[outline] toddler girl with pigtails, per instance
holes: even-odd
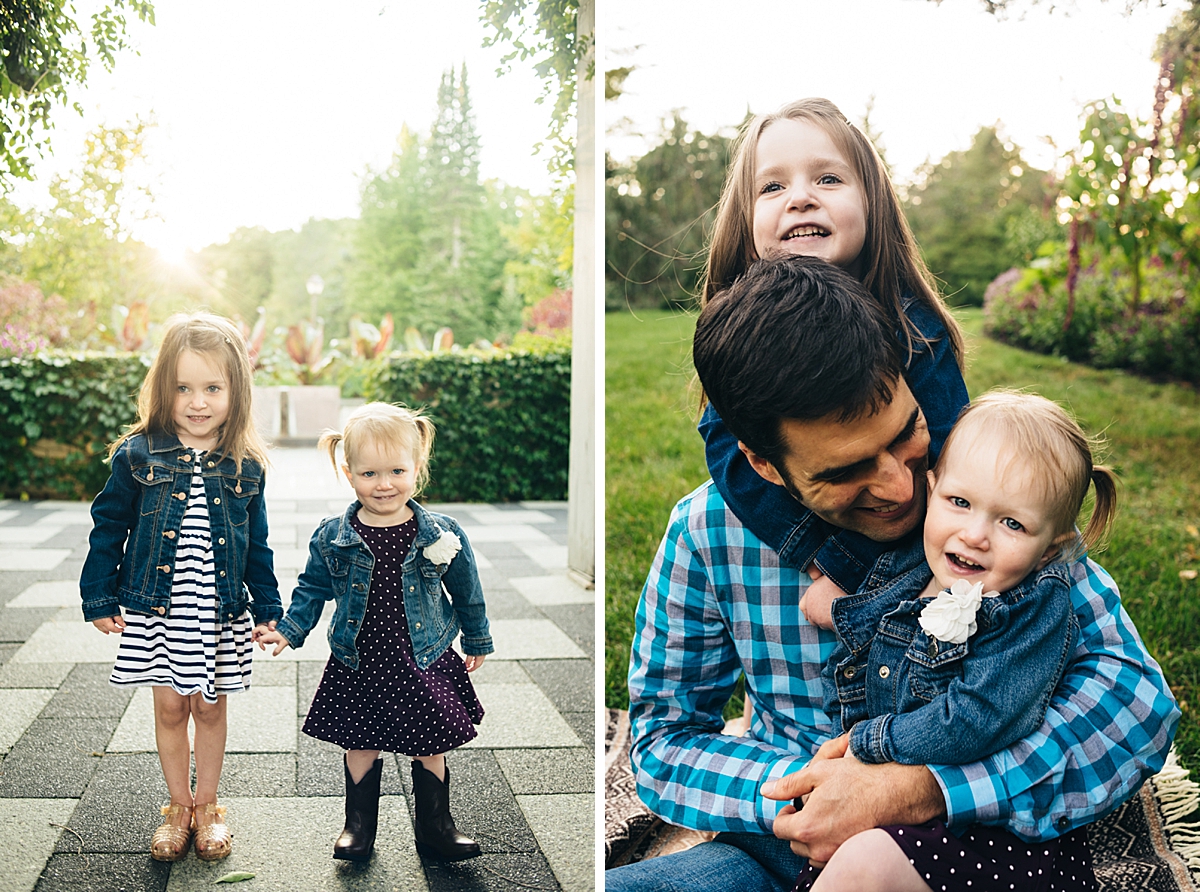
[[[473,739],[484,712],[468,677],[494,649],[471,545],[455,520],[426,510],[414,500],[426,480],[435,427],[429,419],[405,408],[375,401],[351,414],[342,432],[327,431],[318,443],[335,465],[338,444],[344,449],[341,467],[357,497],[342,515],[325,519],[312,536],[307,566],[300,576],[287,613],[274,630],[259,636],[260,646],[275,643],[273,654],[302,646],[330,598],[337,602],[328,637],[332,653],[302,729],[307,734],[345,748],[346,825],[334,845],[333,858],[363,862],[371,857],[377,828],[383,750],[410,756],[416,816],[415,839],[420,852],[447,861],[479,856],[479,844],[457,831],[449,810],[449,772],[444,753]],[[450,647],[460,632],[465,659]]]

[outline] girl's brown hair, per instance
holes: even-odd
[[[923,261],[883,163],[869,140],[843,116],[834,104],[820,97],[794,101],[773,114],[755,116],[743,129],[735,149],[734,159],[724,186],[708,251],[700,306],[731,285],[757,257],[753,241],[756,153],[761,134],[776,121],[787,119],[810,122],[826,132],[855,171],[861,183],[866,204],[866,233],[861,256],[867,260],[862,281],[867,290],[897,319],[903,321],[910,353],[921,336],[902,311],[902,301],[907,294],[915,295],[942,319],[961,369],[963,364],[964,342],[960,327],[939,297],[933,279]]]
[[[1002,438],[1009,448],[1008,466],[1031,470],[1035,481],[1048,496],[1052,506],[1051,517],[1057,538],[1064,543],[1060,556],[1070,559],[1102,543],[1115,518],[1117,501],[1115,474],[1107,466],[1094,464],[1093,455],[1102,444],[1099,438],[1090,438],[1060,405],[1039,395],[1013,390],[995,389],[978,398],[965,408],[948,436],[934,471],[936,477],[958,440],[967,437],[966,446],[976,437]],[[1076,533],[1076,522],[1088,491],[1093,485],[1095,489],[1095,504],[1082,537]]]
[[[183,352],[190,351],[208,358],[224,372],[229,390],[229,413],[218,433],[218,442],[212,452],[234,459],[240,474],[242,462],[248,457],[265,467],[267,463],[267,445],[254,426],[252,413],[253,369],[242,334],[229,319],[205,312],[171,316],[166,322],[160,346],[140,389],[137,402],[138,420],[110,445],[108,453],[109,460],[122,443],[134,435],[154,432],[177,433],[173,417],[178,359]]]
[[[318,448],[327,452],[332,463],[337,467],[336,448],[341,444],[346,465],[352,464],[359,449],[368,442],[380,447],[396,447],[409,450],[417,463],[414,496],[419,494],[428,480],[428,462],[435,434],[434,423],[420,411],[382,402],[371,402],[357,409],[349,416],[342,431],[325,430],[318,441]]]

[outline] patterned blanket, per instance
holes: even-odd
[[[1163,771],[1145,784],[1139,794],[1090,828],[1090,842],[1101,892],[1131,892],[1136,889],[1151,892],[1200,892],[1200,822],[1200,787],[1188,778],[1188,773],[1177,765],[1173,751]],[[637,797],[629,762],[629,728],[627,712],[608,709],[605,746],[605,868],[679,851],[712,836],[667,825],[645,808]]]

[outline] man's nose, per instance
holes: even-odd
[[[875,476],[869,487],[870,493],[883,502],[903,504],[912,498],[914,490],[914,469],[903,459],[904,457],[886,451],[877,463]]]

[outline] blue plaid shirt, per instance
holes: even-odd
[[[776,813],[784,804],[759,795],[761,784],[801,769],[830,734],[831,722],[822,709],[821,667],[835,645],[833,633],[809,625],[798,606],[809,580],[806,574],[779,564],[777,555],[743,526],[708,481],[677,504],[649,575],[638,608],[629,679],[633,766],[640,796],[651,809],[671,823],[700,830],[770,833]],[[951,827],[977,823],[1001,824],[1028,841],[1052,838],[1099,818],[1133,794],[1164,762],[1180,715],[1157,663],[1149,656],[1121,603],[1116,585],[1102,568],[1088,559],[1072,565],[1071,601],[1081,630],[1080,641],[1039,730],[979,763],[929,766],[942,789]],[[750,736],[740,738],[722,735],[722,710],[743,671],[754,707]]]

